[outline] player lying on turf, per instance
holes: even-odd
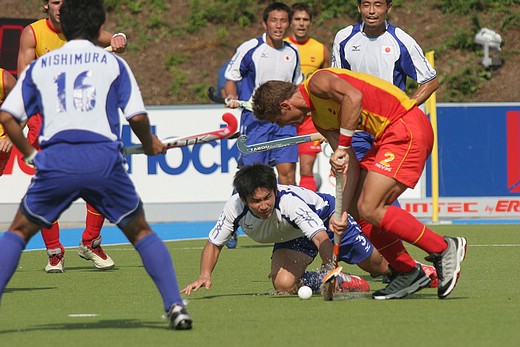
[[[212,286],[211,275],[219,257],[222,248],[240,226],[245,234],[259,243],[274,243],[270,277],[276,292],[295,294],[301,285],[307,285],[315,291],[319,290],[323,277],[332,266],[333,233],[328,230],[329,219],[334,212],[335,198],[328,194],[316,193],[301,187],[277,184],[277,178],[272,167],[262,164],[253,164],[242,168],[236,173],[233,183],[236,193],[228,201],[216,224],[209,234],[209,238],[202,252],[199,278],[181,291],[189,295],[203,286],[208,289]],[[388,264],[362,233],[355,221],[351,218],[349,227],[342,235],[339,259],[350,264],[356,264],[368,273],[389,274]],[[368,283],[360,277],[342,273],[338,282],[340,291],[362,291],[366,292],[370,290]],[[305,272],[306,268],[311,264],[319,252],[322,262],[322,272]]]
[[[453,291],[459,277],[461,263],[465,257],[467,242],[464,237],[443,237],[426,226],[409,213],[391,204],[407,189],[414,188],[422,173],[433,146],[433,130],[427,117],[403,91],[388,82],[367,74],[334,68],[318,70],[300,86],[274,80],[265,83],[256,89],[253,97],[254,113],[259,119],[276,123],[281,126],[301,123],[308,112],[312,112],[312,118],[317,130],[327,139],[334,151],[330,159],[331,168],[334,173],[346,173],[347,183],[343,191],[342,224],[347,222],[347,212],[364,221],[363,232],[380,251],[395,271],[388,286],[374,293],[372,297],[379,300],[402,298],[429,285],[432,280],[408,253],[400,240],[406,241],[429,254],[426,260],[433,262],[438,274],[438,298],[445,298]],[[375,143],[359,163],[352,148],[352,140],[355,130],[363,130],[375,136]],[[342,230],[336,228],[338,220],[332,216],[330,223],[331,229],[336,232]],[[390,244],[386,243],[390,239],[395,241]]]

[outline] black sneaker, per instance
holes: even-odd
[[[417,263],[412,271],[407,273],[393,272],[390,282],[387,287],[372,294],[372,297],[377,300],[396,299],[402,298],[419,290],[429,285],[431,280],[425,273],[420,265]]]
[[[438,281],[438,297],[442,299],[447,297],[454,289],[460,274],[460,265],[465,257],[467,245],[467,240],[462,237],[444,237],[444,238],[449,247],[441,254],[434,253],[426,257],[425,259],[434,263],[434,265],[437,271]]]
[[[169,321],[169,325],[170,329],[177,330],[190,330],[192,327],[192,320],[187,311],[185,307],[177,304],[174,304],[167,313],[167,317]]]

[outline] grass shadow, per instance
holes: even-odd
[[[7,293],[23,292],[27,292],[43,290],[54,290],[58,288],[59,287],[24,287],[22,288],[7,288],[4,290],[4,294]]]
[[[100,320],[93,322],[58,323],[37,325],[22,329],[0,330],[0,334],[21,333],[35,331],[60,330],[74,330],[97,329],[137,329],[141,328],[148,329],[166,329],[169,327],[163,322],[158,322],[144,321],[133,319],[128,319],[120,320],[114,319],[116,320]]]

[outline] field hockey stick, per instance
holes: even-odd
[[[237,146],[239,150],[243,153],[248,154],[265,151],[299,144],[309,142],[316,141],[320,141],[324,139],[322,135],[318,133],[315,133],[307,135],[303,135],[282,139],[264,142],[250,145],[246,145],[247,135],[242,135],[238,138],[237,142]]]
[[[226,105],[232,102],[238,102],[240,107],[245,109],[251,111],[253,110],[253,106],[252,102],[248,101],[238,100],[228,98],[224,100]]]
[[[215,103],[221,104],[225,104],[226,102],[224,98],[216,93],[216,88],[212,86],[208,88],[207,95],[210,100]]]
[[[238,100],[236,100],[229,98],[226,99],[221,96],[217,94],[215,94],[216,92],[216,88],[212,86],[208,88],[208,98],[215,103],[226,104],[235,101],[239,103],[239,107],[252,111],[253,105],[252,107],[252,102],[248,101]]]
[[[323,297],[326,301],[332,300],[336,287],[337,278],[340,274],[342,270],[342,266],[338,266],[339,256],[340,240],[340,236],[336,233],[334,233],[334,240],[332,260],[333,265],[334,269],[331,271],[324,277],[323,282],[324,287],[322,291]],[[344,186],[343,185],[343,173],[338,173],[336,176],[336,184],[335,188],[336,198],[335,206],[334,217],[337,221],[341,220],[342,214],[342,199]]]
[[[205,143],[213,141],[227,138],[235,134],[238,128],[238,122],[235,116],[230,113],[223,113],[222,120],[227,123],[227,126],[214,131],[183,137],[170,137],[161,140],[167,149]],[[144,151],[141,145],[136,145],[127,147],[124,150],[124,155],[128,155],[144,153]]]

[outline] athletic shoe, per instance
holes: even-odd
[[[342,271],[338,277],[339,292],[370,292],[370,286],[368,282],[364,279],[358,276],[349,274]]]
[[[62,252],[61,248],[56,248],[54,249],[47,249],[47,253],[49,257],[48,259],[48,263],[45,268],[46,273],[63,273],[64,271],[64,256]]]
[[[169,325],[170,329],[177,330],[188,330],[192,328],[192,320],[187,311],[185,307],[177,304],[173,304],[167,313],[167,317],[169,321]]]
[[[100,236],[95,239],[87,242],[81,241],[78,250],[78,255],[82,258],[86,260],[90,260],[94,263],[95,267],[99,269],[104,270],[112,269],[115,265],[112,259],[105,253],[100,244],[102,239]]]
[[[460,274],[460,265],[465,257],[467,245],[467,240],[462,237],[444,237],[445,241],[448,245],[447,249],[441,254],[434,253],[424,258],[428,261],[432,261],[437,271],[438,279],[438,297],[442,299],[447,297],[455,287]]]
[[[437,272],[434,266],[428,265],[423,264],[419,263],[425,273],[431,280],[430,285],[429,283],[428,288],[437,288],[438,286],[438,281]]]
[[[434,266],[422,264],[418,262],[416,263],[420,264],[423,270],[427,276],[431,278],[432,281],[430,283],[428,287],[429,288],[437,288],[438,284],[437,272]],[[390,275],[383,275],[382,283],[386,284],[390,283],[391,277]],[[391,267],[390,270],[392,270]]]
[[[237,248],[238,238],[236,231],[232,236],[226,243],[226,247],[232,249]]]
[[[372,297],[377,300],[394,299],[399,299],[416,292],[430,284],[431,280],[424,272],[420,264],[417,264],[411,272],[405,273],[396,272],[392,274],[390,282],[387,287],[372,294]]]

